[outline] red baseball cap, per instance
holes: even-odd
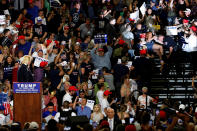
[[[18,36],[18,40],[25,40],[25,36]]]
[[[197,30],[197,28],[194,26],[190,27],[190,29],[194,32],[196,32]]]
[[[103,48],[99,48],[98,51],[101,52],[99,51],[104,51],[104,49]]]
[[[121,41],[120,39],[118,43],[120,44],[118,45],[122,45],[126,42],[125,41],[121,39]]]
[[[65,25],[64,28],[64,30],[69,29],[69,26]]]
[[[33,3],[33,0],[28,0],[28,3]]]
[[[146,34],[145,33],[141,33],[143,34],[140,34],[140,38],[146,38]]]
[[[107,89],[104,93],[105,96],[107,96],[113,93],[108,90]]]
[[[141,51],[140,49],[140,55],[146,55],[147,54],[147,50],[146,49],[142,49]]]
[[[183,23],[189,23],[189,20],[185,19],[183,19]]]
[[[74,86],[70,86],[69,89],[69,91],[77,91],[78,89]]]

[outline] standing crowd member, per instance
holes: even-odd
[[[156,73],[163,77],[169,76],[169,71],[174,65],[176,68],[176,74],[182,75],[179,69],[180,65],[179,60],[186,61],[191,70],[192,80],[192,85],[194,92],[194,102],[197,98],[196,83],[196,78],[197,64],[196,60],[197,54],[197,25],[196,12],[197,2],[193,0],[112,0],[44,0],[1,0],[0,3],[0,130],[18,131],[21,127],[20,123],[13,121],[13,100],[16,101],[13,94],[13,82],[40,82],[43,89],[41,92],[42,96],[42,130],[50,131],[69,130],[75,130],[75,129],[88,131],[95,130],[103,130],[116,131],[120,130],[141,131],[152,130],[161,131],[165,130],[169,131],[178,129],[188,131],[197,129],[197,116],[196,103],[189,102],[188,107],[181,102],[177,103],[169,99],[162,101],[163,97],[158,93],[159,98],[154,98],[152,90],[153,75]],[[39,129],[40,123],[32,122],[28,122],[23,126],[26,131],[35,131]],[[75,119],[82,120],[80,123],[74,123]],[[157,107],[158,99],[161,105]],[[170,77],[164,80],[171,81]],[[154,70],[159,66],[160,70]],[[173,31],[169,30],[173,27]]]

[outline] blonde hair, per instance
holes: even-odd
[[[31,60],[31,56],[25,55],[25,56],[21,58],[21,63],[24,64],[28,65],[28,64]]]
[[[6,52],[8,56],[10,55],[9,48],[6,46],[4,46],[2,51],[3,55],[5,53],[4,50],[7,50],[7,52]]]
[[[87,82],[83,82],[81,85],[82,90],[84,86],[86,86],[88,90],[88,83]]]
[[[101,112],[101,106],[99,104],[95,104],[97,105],[94,105],[93,110],[93,112],[97,112],[95,110],[95,107],[99,107],[99,111],[98,112]]]

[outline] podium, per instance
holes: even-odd
[[[19,122],[21,123],[21,127],[23,128],[25,123],[34,121],[38,123],[39,125],[40,130],[41,128],[42,111],[41,106],[42,102],[41,101],[42,91],[40,85],[40,83],[19,82],[14,82],[13,84],[14,102],[13,100],[14,105],[13,109],[13,118],[15,122]]]

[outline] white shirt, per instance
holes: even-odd
[[[103,99],[101,103],[102,103],[101,106],[101,110],[104,115],[105,117],[106,115],[104,111],[104,109],[110,106],[108,101],[106,100],[108,99]]]
[[[0,114],[0,125],[5,125],[6,123],[6,116],[2,114]]]
[[[191,34],[188,38],[185,38],[185,42],[189,43],[187,44],[183,44],[182,49],[184,50],[182,51],[190,52],[197,51],[197,37],[195,35]]]
[[[144,105],[144,108],[146,108],[146,97],[145,97],[142,95],[141,94],[138,98],[139,103],[140,101],[140,106]],[[147,96],[147,106],[150,106],[150,102],[151,102],[153,98],[149,96]]]
[[[68,93],[67,93],[63,96],[63,100],[62,103],[65,101],[67,101],[71,103],[72,103],[72,96]]]
[[[97,92],[97,97],[99,101],[100,106],[103,99],[103,95],[104,91],[100,90]]]
[[[42,24],[45,25],[46,25],[46,18],[42,18]],[[35,23],[37,23],[38,19],[39,16],[35,18]]]
[[[114,127],[114,118],[110,119],[108,117],[109,128],[110,126],[110,131],[113,131]]]
[[[132,94],[134,92],[134,96],[137,99],[139,93],[136,90],[138,90],[138,86],[135,80],[130,79],[131,87],[130,89]],[[135,91],[135,92],[134,91]]]

